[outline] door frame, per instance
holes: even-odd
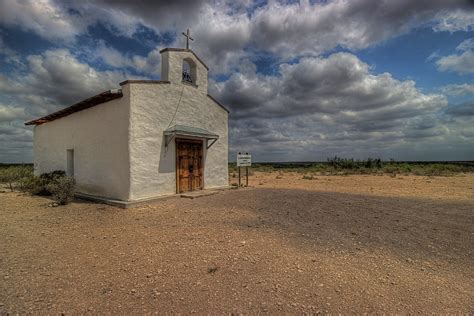
[[[203,190],[205,186],[204,169],[204,161],[205,163],[204,154],[204,144],[203,140],[190,138],[175,138],[175,175],[176,189],[176,193],[179,194],[181,193],[179,189],[179,156],[178,151],[179,143],[197,143],[201,145],[201,158],[200,171],[202,179],[202,186],[201,190]]]

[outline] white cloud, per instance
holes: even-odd
[[[410,0],[382,1],[375,0],[349,1],[335,0],[335,1],[310,4],[305,1],[288,5],[284,5],[278,2],[272,2],[267,6],[258,10],[252,18],[252,38],[256,46],[289,58],[299,55],[316,55],[333,49],[340,46],[352,49],[358,49],[365,48],[395,36],[408,32],[413,28],[427,23],[438,18],[437,13],[441,10],[449,12],[465,5],[465,1],[444,1],[436,0],[426,1],[422,0],[414,1]]]
[[[44,38],[51,40],[55,40],[59,39],[67,41],[73,40],[76,35],[85,31],[79,22],[78,17],[72,16],[63,10],[51,0],[25,0],[21,1],[0,1],[0,24],[7,26],[16,26],[26,31],[32,31]]]
[[[350,53],[335,53],[326,58],[316,57],[306,57],[293,64],[282,64],[276,75],[263,75],[255,72],[255,66],[245,65],[241,72],[233,74],[227,81],[214,84],[212,92],[220,101],[230,106],[232,112],[230,127],[232,153],[241,150],[253,152],[259,160],[309,160],[322,159],[335,154],[351,157],[381,156],[385,158],[396,157],[403,151],[406,157],[421,159],[422,149],[429,152],[435,144],[442,146],[461,142],[467,130],[472,129],[466,120],[457,122],[458,127],[453,129],[454,122],[442,122],[439,115],[449,106],[446,97],[440,94],[425,94],[418,89],[413,81],[401,81],[394,78],[388,73],[374,74],[370,66]],[[416,145],[419,149],[416,154],[408,152],[408,148]]]
[[[447,11],[443,11],[437,14],[435,19],[437,22],[433,28],[436,31],[446,31],[450,32],[463,31],[470,31],[474,30],[474,10],[469,10],[457,9],[459,10]]]
[[[474,84],[470,84],[464,83],[466,84],[453,84],[442,87],[441,90],[444,93],[448,95],[457,96],[462,96],[470,94],[474,94]]]
[[[471,38],[462,42],[456,49],[461,52],[458,54],[454,54],[442,57],[436,61],[436,65],[440,71],[446,71],[455,72],[461,74],[465,74],[474,73],[474,50],[473,52],[474,44],[474,39]]]
[[[23,108],[21,107],[8,105],[4,105],[0,104],[0,122],[12,121],[13,120],[17,119],[21,119],[25,117],[25,112]]]
[[[251,47],[271,52],[285,58],[293,58],[297,56],[316,56],[340,46],[355,50],[366,48],[398,35],[408,32],[415,27],[435,23],[435,30],[469,30],[472,24],[472,11],[468,10],[465,0],[407,0],[387,1],[371,0],[349,1],[339,0],[311,3],[305,1],[289,4],[273,1],[257,8],[254,4],[247,1],[234,2],[230,1],[114,1],[106,0],[71,2],[64,2],[51,0],[0,2],[0,23],[9,26],[17,26],[51,40],[57,39],[71,41],[76,35],[86,33],[89,26],[100,23],[112,31],[124,36],[133,37],[144,26],[152,29],[160,35],[169,32],[179,34],[189,26],[196,39],[193,45],[201,56],[213,64],[215,73],[227,73],[236,67],[243,58],[249,58],[249,53],[244,49]],[[181,36],[177,36],[175,45],[183,46]]]
[[[93,58],[99,59],[108,65],[115,68],[130,69],[149,75],[160,75],[160,63],[161,57],[159,52],[161,48],[157,47],[148,53],[147,56],[142,56],[136,55],[128,56],[113,48],[108,46],[102,41],[98,46],[98,48],[92,52]]]

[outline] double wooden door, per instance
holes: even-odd
[[[203,189],[203,163],[202,159],[203,153],[203,145],[202,141],[182,140],[176,140],[177,166],[177,189],[178,193],[182,193],[190,191],[199,190]]]

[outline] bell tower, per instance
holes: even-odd
[[[161,57],[161,80],[168,81],[172,84],[184,84],[192,86],[206,93],[208,92],[208,68],[196,54],[191,49],[170,48],[166,48],[160,51]]]
[[[190,35],[188,28],[187,33],[183,33],[187,40],[186,48],[166,48],[160,51],[161,57],[161,80],[168,81],[172,84],[187,85],[191,86],[207,94],[208,92],[208,67],[189,47],[189,40],[193,40]]]

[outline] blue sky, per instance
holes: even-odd
[[[160,79],[160,50],[165,47],[184,47],[184,40],[180,33],[189,27],[195,40],[190,47],[210,66],[210,93],[230,108],[230,159],[239,151],[252,152],[257,161],[325,160],[327,156],[393,158],[401,160],[474,160],[474,8],[469,0],[433,0],[281,1],[111,1],[107,0],[72,2],[49,0],[26,1],[0,0],[0,162],[32,162],[32,128],[23,126],[24,121],[44,115],[108,89],[117,88],[120,81],[131,78]]]

